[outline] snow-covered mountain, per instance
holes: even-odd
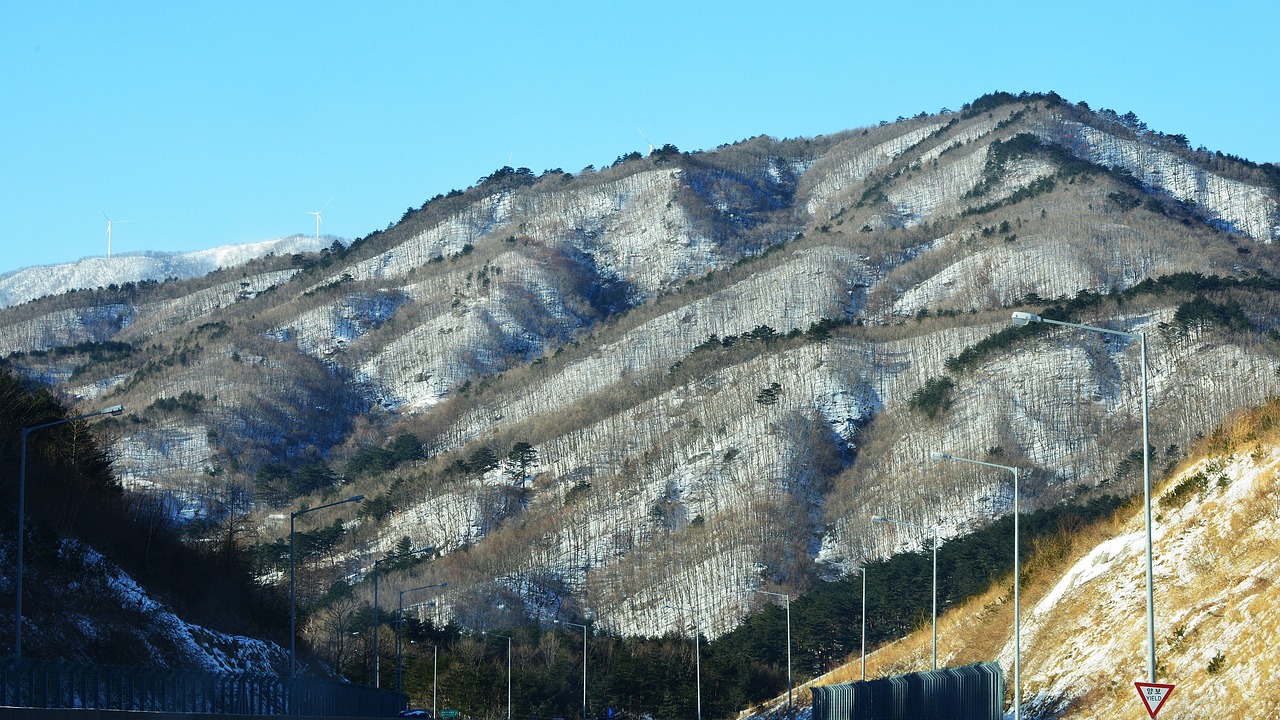
[[[1196,149],[1113,114],[1046,95],[995,94],[962,109],[808,139],[755,138],[702,153],[664,149],[575,174],[503,168],[467,190],[432,199],[397,223],[335,252],[259,260],[183,284],[74,293],[0,310],[0,349],[12,367],[86,403],[124,402],[130,414],[111,422],[117,466],[130,486],[170,494],[195,518],[221,512],[223,488],[254,495],[264,546],[282,533],[284,507],[358,492],[368,498],[326,564],[309,569],[328,581],[364,578],[372,561],[400,546],[435,546],[442,554],[419,579],[450,583],[440,609],[465,622],[498,597],[530,619],[589,609],[600,627],[625,634],[657,635],[695,619],[710,637],[734,628],[763,584],[799,593],[820,580],[813,560],[880,558],[919,540],[871,529],[871,514],[895,515],[957,536],[1011,511],[1008,489],[979,472],[940,482],[928,459],[931,449],[1004,458],[1027,468],[1024,502],[1041,507],[1136,487],[1130,452],[1139,444],[1138,344],[1073,333],[1010,329],[1011,308],[1147,334],[1154,441],[1165,463],[1236,407],[1255,405],[1278,390],[1280,172],[1226,155]]]
[[[206,250],[177,253],[137,253],[119,254],[108,257],[88,257],[73,262],[23,268],[0,274],[0,307],[17,305],[37,298],[59,294],[72,290],[88,289],[148,281],[196,278],[222,268],[230,268],[270,254],[280,255],[315,252],[333,245],[335,237],[317,238],[298,236],[251,243],[222,246]]]

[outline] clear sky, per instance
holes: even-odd
[[[1191,143],[1265,162],[1280,161],[1280,2],[777,2],[425,2],[129,2],[14,2],[0,4],[0,271],[106,254],[106,217],[132,222],[113,228],[113,252],[190,250],[315,232],[313,211],[324,209],[322,233],[351,239],[384,227],[434,195],[468,187],[503,165],[570,171],[607,164],[629,152],[670,143],[683,150],[706,149],[760,134],[782,137],[813,136],[961,105],[989,91],[1055,91],[1069,100],[1136,114],[1154,130],[1185,134]]]

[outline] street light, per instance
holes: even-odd
[[[932,622],[933,628],[932,634],[933,638],[933,669],[937,671],[937,549],[939,542],[938,528],[934,526],[926,526],[888,518],[874,514],[871,521],[888,523],[930,531],[933,535],[933,618]]]
[[[752,591],[757,593],[780,597],[785,600],[787,631],[787,658],[788,680],[788,717],[792,717],[793,713],[793,696],[792,681],[791,658],[791,635],[790,612],[789,608],[790,602],[790,596],[787,594],[768,591],[753,588]]]
[[[25,484],[26,444],[28,435],[37,430],[106,414],[117,416],[121,415],[125,409],[123,405],[116,405],[98,411],[70,418],[63,419],[21,429],[19,491],[16,578],[15,627],[14,655],[15,662],[21,661],[22,601],[22,594],[24,567],[25,507]]]
[[[433,676],[432,717],[438,718],[438,653],[439,647],[438,643],[432,643],[433,653]],[[439,603],[436,601],[431,601],[422,605],[432,605],[436,608],[435,627],[438,631],[439,625]],[[411,645],[414,642],[410,641]]]
[[[1050,319],[1026,312],[1013,312],[1012,321],[1015,325],[1026,325],[1030,323],[1044,323],[1080,329],[1100,333],[1125,337],[1139,342],[1142,400],[1142,440],[1146,541],[1147,631],[1148,637],[1148,682],[1156,683],[1156,655],[1154,612],[1152,530],[1151,485],[1149,451],[1147,361],[1145,333],[1120,331]]]
[[[866,681],[866,665],[865,661],[866,655],[865,651],[866,641],[865,633],[866,623],[866,568],[861,566],[857,566],[849,569],[860,572],[862,579],[861,631],[861,667],[862,681]]]
[[[512,638],[509,636],[494,634],[487,631],[482,631],[482,635],[508,639],[508,692],[507,715],[507,720],[511,720],[512,708],[511,694],[512,682],[512,667],[511,663],[512,651]]]
[[[693,628],[695,632],[694,636],[695,652],[696,683],[697,713],[696,720],[702,720],[701,690],[700,671],[700,642],[701,628],[697,617],[695,617]],[[673,606],[664,604],[663,607],[669,609],[682,613],[682,610]]]
[[[588,634],[586,625],[557,619],[552,621],[558,624],[571,625],[582,629],[583,635],[583,720],[587,720],[587,658],[588,648],[587,644]]]
[[[424,548],[386,557],[375,561],[373,565],[373,603],[374,609],[373,618],[373,629],[374,641],[373,648],[374,658],[373,662],[374,688],[380,687],[379,663],[379,644],[378,629],[379,625],[378,580],[378,566],[383,562],[399,559],[434,550],[433,545]]]
[[[1019,469],[1015,467],[955,456],[946,453],[931,452],[931,460],[948,460],[1007,470],[1013,473],[1013,493],[1014,505],[1013,509],[1014,527],[1014,595],[1015,609],[1014,628],[1015,650],[1014,677],[1015,693],[1015,720],[1021,719],[1020,650],[1020,578],[1019,523],[1020,508],[1019,493]]]
[[[399,591],[399,598],[396,631],[396,691],[401,693],[402,687],[402,664],[401,639],[402,627],[404,620],[403,613],[404,609],[403,602],[403,596],[408,593],[434,588],[441,588],[447,586],[447,582],[442,582]]]
[[[319,510],[347,503],[360,502],[365,498],[362,494],[347,499],[315,507],[293,512],[290,515],[290,653],[290,668],[289,677],[291,681],[296,675],[296,635],[295,584],[294,574],[295,566],[295,552],[294,531],[295,519],[302,515]]]

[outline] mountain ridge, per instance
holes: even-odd
[[[182,252],[159,252],[123,253],[107,257],[89,257],[71,262],[20,268],[0,274],[0,308],[21,304],[45,296],[58,294],[71,290],[83,290],[123,284],[198,277],[222,268],[230,268],[268,254],[289,254],[319,251],[341,241],[333,237],[311,238],[298,235],[274,240],[220,246],[205,250]]]
[[[439,547],[444,555],[409,577],[450,579],[445,611],[459,621],[480,620],[493,596],[539,622],[565,607],[593,613],[602,628],[625,634],[659,635],[693,612],[711,638],[734,628],[762,584],[801,592],[821,580],[813,561],[880,558],[917,540],[869,530],[869,515],[893,513],[958,534],[1009,512],[1008,492],[980,475],[941,488],[923,461],[933,449],[983,453],[1028,465],[1028,503],[1050,505],[1134,487],[1133,471],[1121,461],[1135,444],[1137,352],[1132,344],[1073,336],[1006,336],[1009,309],[1059,307],[1072,318],[1146,332],[1151,340],[1153,410],[1162,458],[1212,428],[1229,408],[1256,404],[1276,389],[1275,298],[1266,286],[1167,280],[1192,276],[1237,280],[1275,276],[1280,219],[1271,171],[1262,166],[1202,150],[1051,94],[987,95],[961,110],[807,139],[755,138],[702,153],[667,148],[576,174],[504,168],[467,190],[438,197],[339,252],[260,261],[186,287],[66,295],[0,311],[0,345],[12,366],[84,400],[128,401],[132,414],[114,425],[118,464],[130,486],[171,494],[190,517],[216,516],[211,478],[265,498],[292,486],[290,503],[312,503],[350,490],[371,499],[345,530],[336,561],[316,578],[360,582],[371,562],[402,544]],[[412,435],[426,456],[371,473],[345,470],[359,454],[382,450],[398,435]],[[279,537],[281,507],[260,499],[255,512],[263,543]],[[537,452],[531,462],[505,463],[521,442]],[[1003,348],[1005,355],[965,353],[978,346]]]

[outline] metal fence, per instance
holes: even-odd
[[[813,720],[1003,720],[1004,672],[998,664],[989,662],[898,676],[877,680],[812,687],[813,699]]]
[[[12,659],[0,662],[0,706],[39,708],[74,708],[162,712],[261,715],[335,715],[353,717],[391,717],[407,705],[407,695],[362,686],[307,678],[290,681],[272,675],[224,674],[185,670],[95,665],[26,660],[16,664]]]

